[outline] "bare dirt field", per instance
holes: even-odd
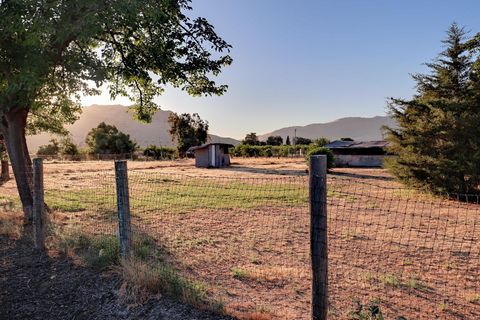
[[[250,159],[234,158],[231,169],[196,169],[192,160],[147,162],[128,162],[135,260],[132,268],[150,276],[139,279],[130,265],[128,277],[137,279],[130,284],[156,284],[151,289],[163,286],[197,305],[212,300],[212,307],[242,319],[308,319],[310,303],[308,176],[304,159],[266,158]],[[332,319],[355,319],[371,305],[379,306],[386,319],[473,319],[480,319],[480,284],[477,278],[480,271],[480,230],[479,205],[434,197],[404,188],[383,169],[339,169],[333,169],[328,178],[329,250],[329,312]],[[46,202],[51,209],[52,233],[49,239],[51,254],[56,255],[59,247],[69,244],[69,249],[80,248],[79,233],[100,240],[90,240],[88,247],[98,248],[97,257],[115,246],[116,216],[113,162],[46,162],[45,167]],[[0,199],[5,211],[14,211],[18,206],[14,181],[9,181],[0,187]],[[155,282],[155,277],[165,277],[165,282]]]

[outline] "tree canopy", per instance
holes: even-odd
[[[283,144],[283,138],[280,136],[269,136],[266,141],[266,143],[267,145],[278,146]]]
[[[191,114],[186,113],[182,114],[171,113],[168,120],[170,127],[169,132],[172,138],[172,141],[176,141],[178,151],[180,156],[184,156],[189,148],[194,146],[198,146],[206,142],[208,138],[208,130],[209,126],[208,121],[202,120],[197,113]]]
[[[89,148],[89,152],[95,154],[121,154],[130,153],[134,152],[136,148],[136,144],[131,140],[129,135],[122,132],[118,130],[115,126],[106,124],[107,123],[102,122],[95,128],[91,129],[87,136],[85,141]]]
[[[248,134],[247,133],[243,141],[242,139],[242,144],[249,145],[260,145],[260,142],[256,133],[252,132]]]
[[[312,143],[312,140],[307,138],[300,137],[296,137],[293,139],[293,143],[296,145],[308,145]]]
[[[418,90],[411,100],[390,98],[389,109],[392,117],[398,123],[398,128],[386,128],[387,138],[391,146],[391,150],[399,156],[390,165],[390,169],[395,176],[408,184],[439,193],[480,193],[480,62],[479,51],[480,35],[469,39],[464,29],[452,23],[443,42],[446,48],[434,61],[426,64],[430,73],[413,75]]]
[[[109,1],[87,0],[52,0],[48,1],[28,0],[0,0],[0,133],[4,136],[27,221],[31,221],[32,185],[31,162],[25,138],[26,131],[43,131],[64,132],[63,124],[75,121],[80,110],[79,102],[80,94],[89,95],[99,94],[98,87],[107,85],[111,97],[124,96],[132,100],[136,117],[140,120],[149,121],[158,107],[154,100],[168,84],[186,91],[193,96],[223,94],[228,87],[211,80],[233,61],[229,55],[230,45],[217,35],[212,25],[204,18],[190,18],[189,13],[191,9],[191,0],[121,0]]]

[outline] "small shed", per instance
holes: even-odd
[[[234,147],[232,144],[220,143],[210,143],[199,146],[192,147],[187,151],[195,153],[195,166],[199,168],[217,168],[230,166],[230,161],[229,148]]]
[[[383,140],[377,141],[347,141],[337,140],[324,146],[332,150],[335,157],[335,165],[339,167],[382,167],[385,159],[388,155],[387,152],[388,142]]]

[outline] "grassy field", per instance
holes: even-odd
[[[135,260],[122,268],[129,290],[141,297],[147,294],[142,288],[177,296],[191,303],[231,314],[243,319],[308,319],[310,297],[308,180],[305,161],[301,159],[235,159],[231,168],[218,170],[194,168],[191,160],[172,162],[129,162],[129,175]],[[478,205],[436,198],[403,188],[382,169],[335,169],[328,177],[330,314],[332,319],[356,318],[371,304],[378,305],[388,320],[402,315],[407,319],[474,319],[480,317],[480,286],[477,276],[480,271],[480,222]],[[59,250],[74,255],[82,255],[90,265],[102,268],[117,263],[115,190],[112,162],[87,162],[83,163],[45,163],[46,201],[53,212],[50,245],[52,255]],[[1,185],[0,202],[5,211],[14,211],[18,206],[14,181]]]

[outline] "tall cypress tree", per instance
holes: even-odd
[[[389,99],[389,112],[398,125],[398,128],[386,128],[386,135],[392,150],[399,157],[390,162],[389,168],[396,177],[410,185],[426,189],[438,193],[480,193],[480,82],[478,78],[479,65],[478,46],[473,39],[467,41],[465,30],[453,23],[447,32],[447,37],[443,42],[446,48],[433,62],[425,64],[431,71],[427,74],[416,74],[412,76],[416,82],[417,93],[409,100]]]

